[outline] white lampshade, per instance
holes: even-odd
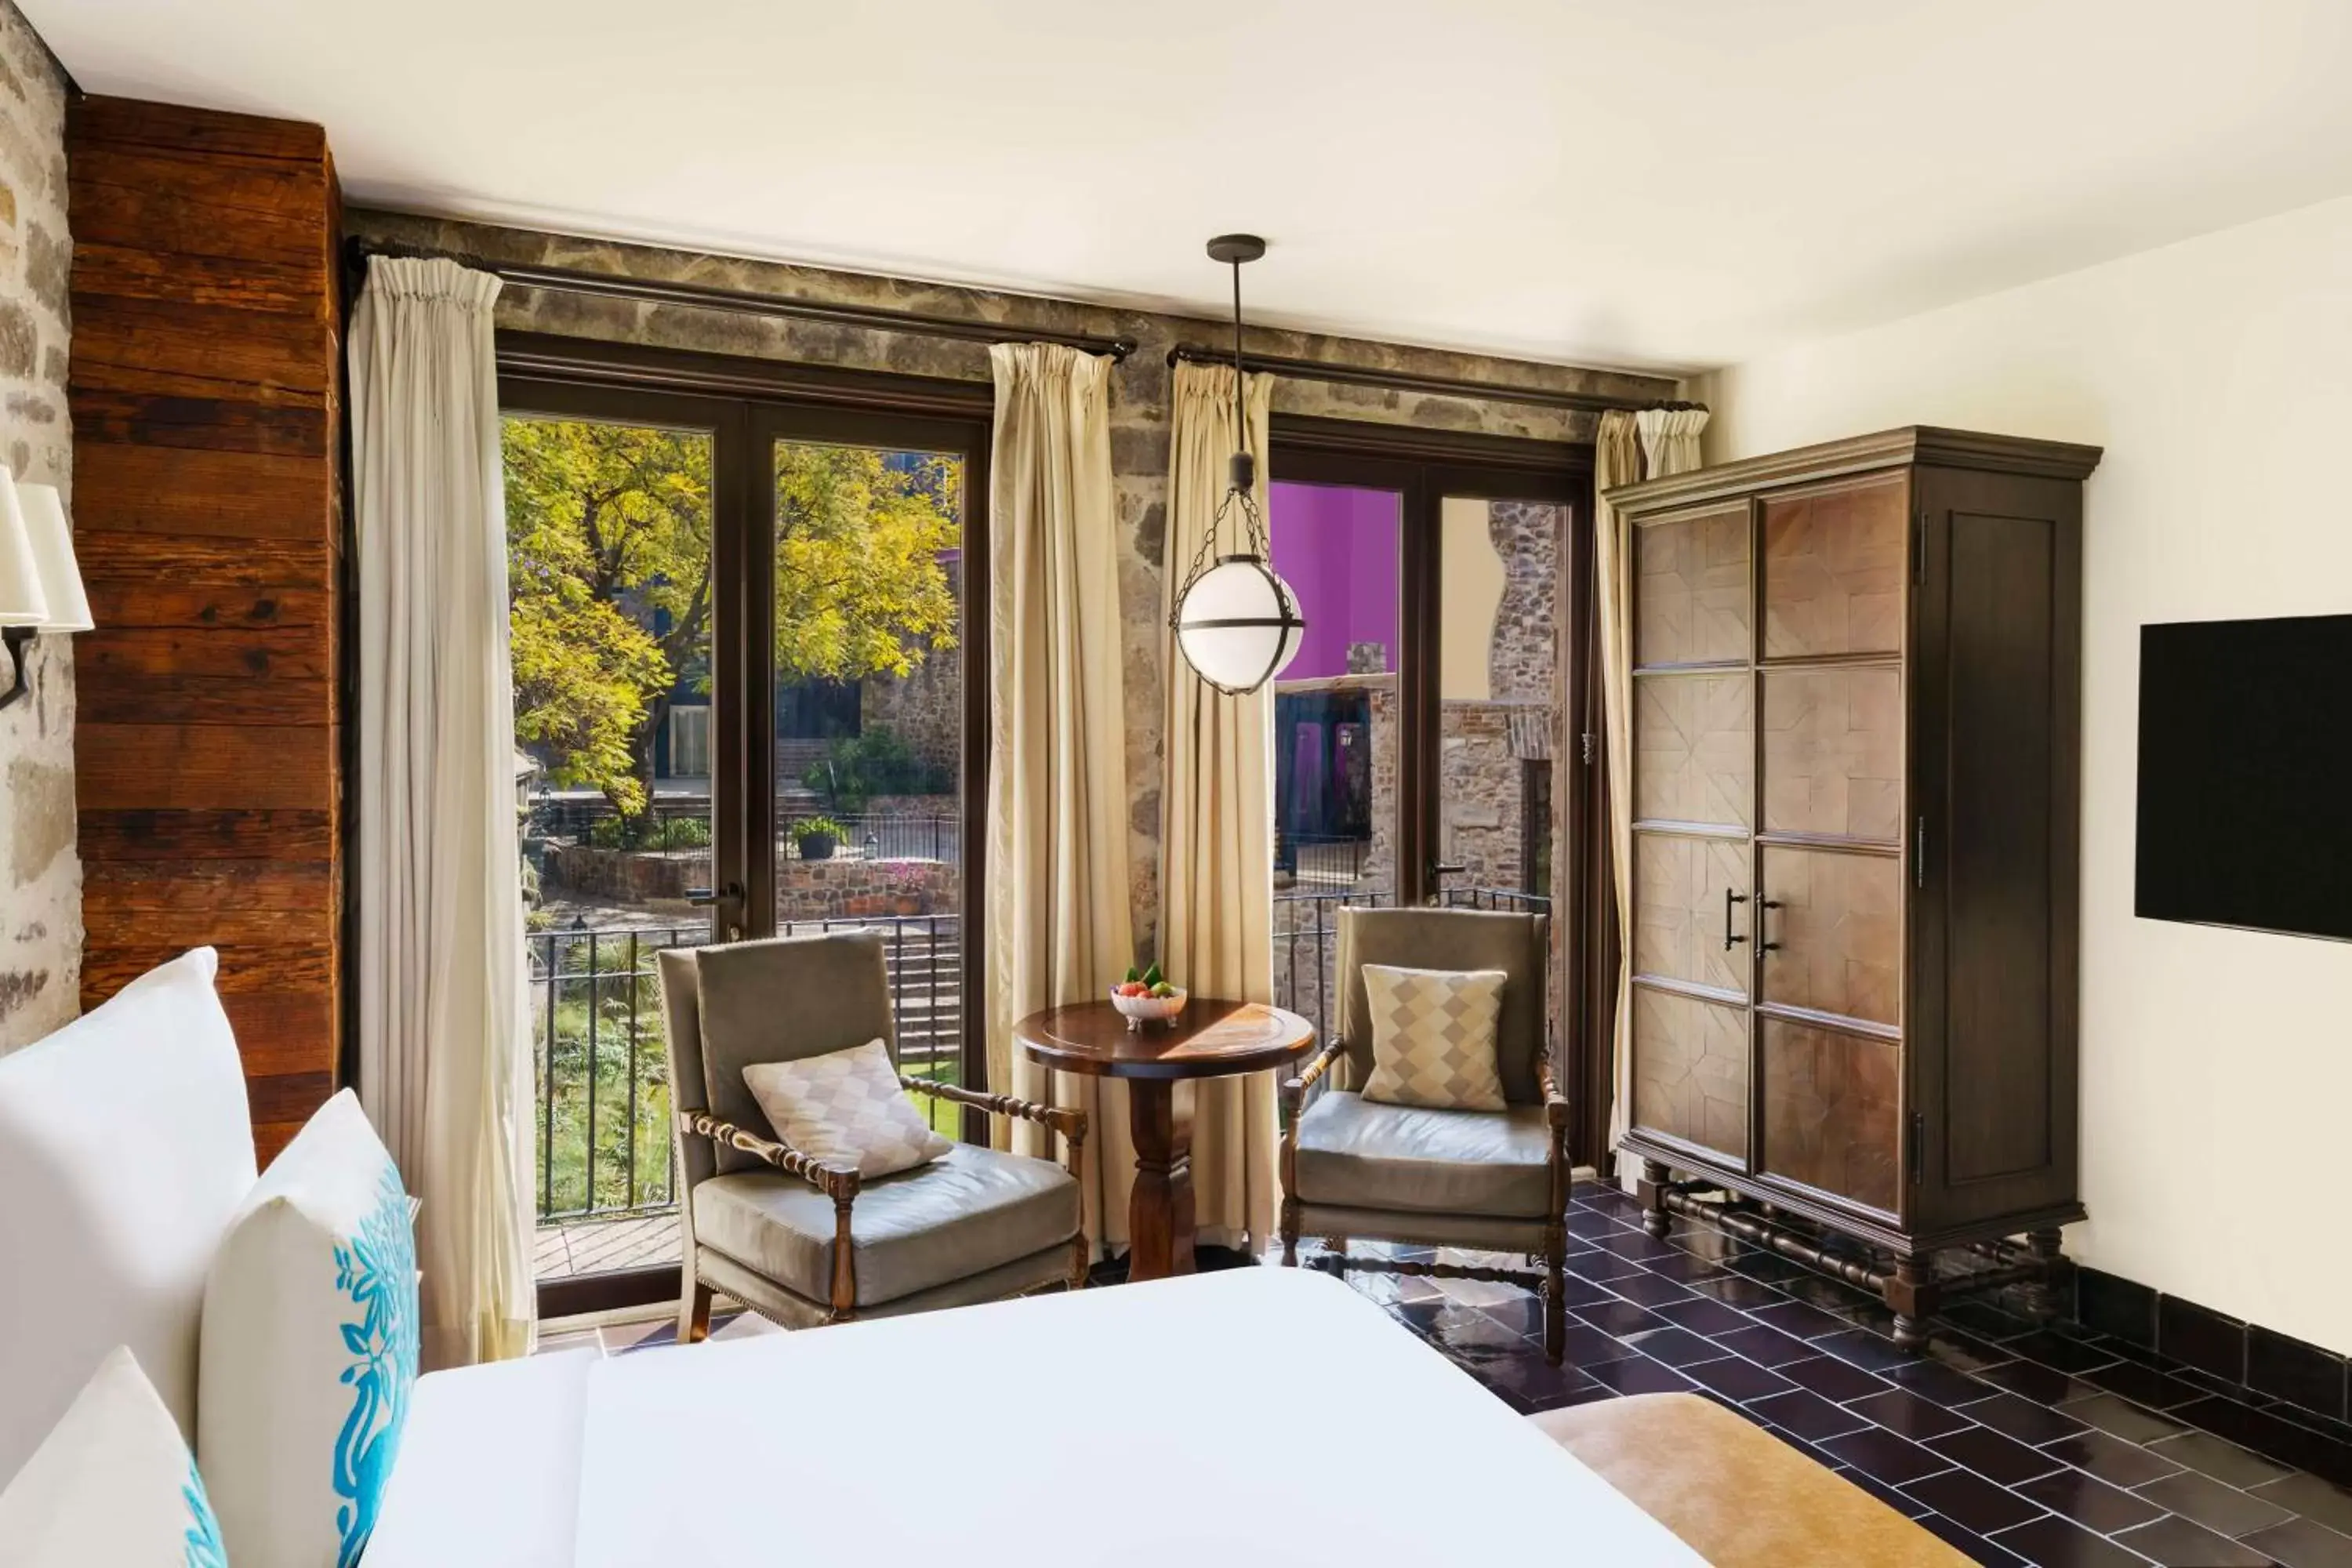
[[[22,517],[29,534],[30,548],[47,608],[47,618],[39,624],[43,631],[70,633],[93,630],[94,625],[73,548],[71,531],[59,492],[50,484],[28,483],[16,487]]]
[[[13,476],[5,466],[0,466],[0,626],[42,627],[48,619],[50,608]]]
[[[1176,628],[1180,650],[1201,678],[1220,690],[1234,695],[1254,690],[1284,670],[1298,652],[1305,627],[1293,593],[1264,560],[1253,555],[1227,555],[1193,583],[1177,609]]]

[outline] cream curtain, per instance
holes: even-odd
[[[421,1205],[418,1225],[423,1357],[439,1368],[528,1354],[533,1342],[534,1291],[530,1249],[531,1065],[519,874],[505,531],[491,315],[499,280],[446,261],[375,258],[352,321],[349,356],[360,610],[359,949],[360,1096]]]
[[[1260,1002],[1273,1001],[1272,686],[1238,698],[1221,695],[1193,676],[1169,638],[1166,687],[1162,900],[1158,951],[1169,977],[1199,994]],[[1216,1246],[1263,1245],[1271,1235],[1279,1195],[1275,1074],[1268,1072],[1194,1084],[1192,1164],[1200,1240]],[[1234,369],[1183,363],[1176,366],[1163,575],[1169,609],[1228,489],[1229,458],[1236,448]],[[1256,501],[1265,507],[1271,377],[1252,376],[1245,384],[1246,449],[1258,456]],[[1220,549],[1237,549],[1229,531]]]
[[[1101,1079],[1043,1069],[1015,1050],[1012,1031],[1020,1016],[1046,1006],[1099,997],[1133,960],[1121,624],[1108,414],[1109,361],[1064,347],[1019,343],[992,349],[995,393],[989,545],[991,743],[985,906],[988,936],[987,1030],[989,1083],[1025,1099],[1082,1108],[1089,1118],[1084,1197],[1088,1231],[1099,1247],[1123,1245],[1135,1163],[1124,1094],[1103,1091]],[[1035,1124],[995,1118],[996,1137],[1020,1152],[1053,1155],[1050,1132]]]
[[[1598,614],[1604,692],[1604,731],[1613,884],[1621,946],[1612,1038],[1612,1090],[1608,1133],[1612,1150],[1628,1127],[1630,1116],[1633,802],[1632,746],[1633,701],[1632,628],[1633,542],[1623,518],[1601,498],[1597,500],[1595,552]],[[1598,499],[1612,487],[1694,469],[1701,464],[1699,437],[1708,418],[1707,410],[1650,410],[1634,413],[1613,411],[1602,415],[1596,440],[1594,489]]]

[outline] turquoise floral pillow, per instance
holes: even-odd
[[[397,1455],[418,1366],[418,1295],[411,1204],[395,1166],[348,1089],[323,1106],[265,1172],[225,1237],[206,1283],[200,1360],[197,1448],[230,1560],[239,1568],[352,1568],[367,1544]]]
[[[105,1357],[68,1409],[0,1495],[0,1568],[227,1568],[219,1529],[202,1480],[178,1426],[129,1349],[119,1347]]]

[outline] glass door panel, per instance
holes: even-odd
[[[1634,986],[1632,1015],[1634,1076],[1632,1118],[1637,1125],[1744,1163],[1748,1146],[1748,1014],[1745,1005],[1730,1005],[1648,985]]]
[[[774,931],[787,936],[851,927],[883,932],[903,1072],[961,1082],[965,1027],[962,752],[965,703],[963,555],[968,462],[960,452],[779,438],[769,443],[774,500],[773,626]],[[935,1124],[950,1137],[961,1133],[959,1108],[924,1097]]]
[[[1884,1213],[1895,1213],[1899,1194],[1900,1047],[1893,1042],[1766,1017],[1760,1020],[1764,1169]]]
[[[1763,511],[1765,658],[1777,658],[1899,651],[1903,645],[1904,583],[1907,540],[1907,479],[1899,474],[1892,479],[1766,500]]]
[[[1769,846],[1761,854],[1761,1001],[1893,1027],[1899,1023],[1902,891],[1902,864],[1895,856]]]
[[[1569,750],[1561,700],[1559,563],[1568,535],[1570,510],[1560,502],[1447,496],[1440,501],[1436,646],[1439,708],[1436,833],[1431,889],[1444,905],[1548,912],[1553,903],[1553,759]]]
[[[1277,480],[1268,487],[1268,527],[1275,567],[1297,595],[1307,627],[1298,654],[1274,684],[1275,984],[1276,1004],[1302,1014],[1324,1032],[1337,1023],[1332,983],[1339,909],[1392,902],[1398,887],[1400,710],[1403,628],[1402,547],[1405,497],[1400,489]]]
[[[518,797],[536,1075],[537,1278],[548,1283],[678,1260],[665,1026],[653,972],[656,952],[709,942],[712,920],[693,902],[711,882],[714,827],[712,597],[714,432],[625,419],[514,413],[502,421]]]

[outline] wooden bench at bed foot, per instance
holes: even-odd
[[[1531,1416],[1540,1428],[1717,1568],[1790,1568],[1852,1564],[1878,1568],[1968,1568],[1969,1560],[1919,1526],[1734,1413],[1696,1394],[1663,1394],[1606,1399]]]

